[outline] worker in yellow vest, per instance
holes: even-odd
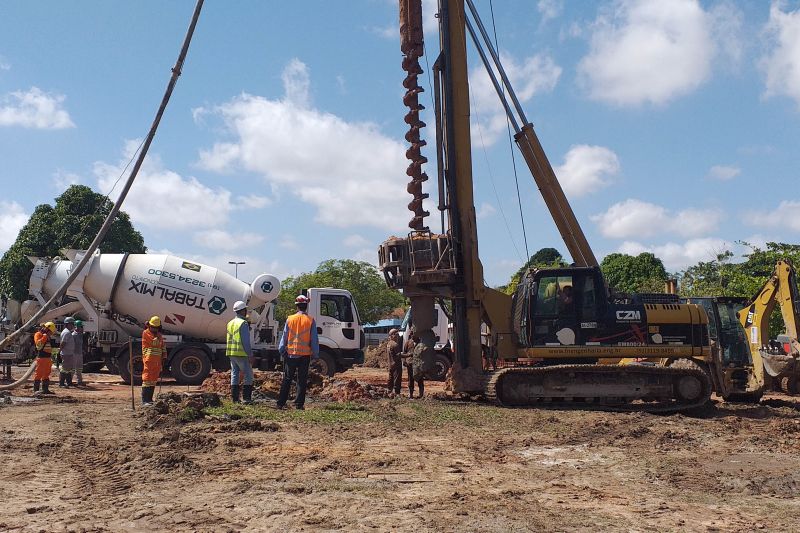
[[[253,371],[251,363],[252,355],[249,326],[246,319],[247,307],[243,301],[235,301],[233,308],[236,315],[227,325],[227,333],[226,354],[230,360],[231,372],[231,398],[234,403],[240,403],[240,390],[243,394],[243,403],[252,404],[253,378]],[[243,373],[243,383],[240,388],[240,377]]]
[[[148,322],[146,328],[142,334],[142,356],[143,364],[141,398],[143,405],[151,405],[153,402],[153,395],[167,357],[167,352],[164,339],[161,330],[161,321],[159,316],[152,316]]]
[[[319,357],[319,347],[317,327],[314,319],[306,314],[310,298],[301,294],[295,300],[297,312],[287,318],[282,337],[279,346],[279,351],[283,358],[283,379],[277,403],[279,409],[285,409],[292,381],[297,374],[297,395],[295,401],[295,407],[301,411],[304,407],[310,359]]]

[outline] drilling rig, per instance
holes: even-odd
[[[413,213],[407,237],[391,237],[378,248],[379,264],[388,286],[401,290],[410,300],[416,334],[427,349],[422,358],[433,358],[435,301],[448,298],[452,304],[455,361],[451,383],[455,392],[480,393],[504,406],[563,405],[630,411],[678,411],[705,405],[713,389],[708,375],[699,369],[653,364],[614,364],[622,359],[671,361],[710,357],[707,314],[699,305],[678,303],[677,297],[648,299],[645,295],[617,296],[609,290],[592,251],[538,139],[517,98],[471,0],[439,0],[438,11],[440,53],[432,67],[438,195],[443,231],[434,234],[426,223],[424,183],[428,181],[422,131],[419,74],[423,73],[419,60],[425,52],[421,0],[400,0],[400,32],[403,61],[407,133],[409,210]],[[473,190],[466,35],[472,39],[504,107],[520,150],[575,264],[569,268],[527,271],[513,297],[485,286],[479,256]],[[491,373],[483,371],[482,325],[488,326],[489,349],[502,367]]]

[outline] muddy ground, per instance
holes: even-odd
[[[800,506],[800,402],[787,396],[771,396],[758,406],[719,405],[703,418],[575,411],[502,409],[484,404],[396,398],[344,404],[311,398],[306,411],[276,411],[265,406],[209,409],[206,417],[182,422],[173,414],[130,410],[130,391],[106,375],[90,375],[91,390],[57,390],[56,398],[0,404],[0,530],[5,531],[523,531],[715,531],[793,531]],[[384,379],[381,369],[357,369],[346,374],[377,383]],[[163,391],[185,392],[187,388],[167,385]],[[14,396],[30,396],[30,387]]]

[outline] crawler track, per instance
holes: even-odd
[[[559,365],[547,367],[517,367],[505,368],[492,373],[486,387],[487,398],[499,405],[509,407],[549,407],[572,408],[629,412],[679,412],[701,407],[709,401],[712,388],[709,378],[701,370],[640,365]]]

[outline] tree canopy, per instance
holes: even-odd
[[[650,252],[645,252],[635,256],[619,253],[613,253],[606,256],[602,261],[600,266],[609,286],[624,292],[664,292],[664,282],[669,278],[662,261]]]
[[[62,248],[87,249],[113,205],[106,197],[83,185],[73,185],[55,199],[55,206],[44,204],[37,206],[26,225],[22,228],[16,240],[0,260],[0,293],[20,301],[28,298],[28,282],[33,267],[27,256],[52,257],[59,255]],[[133,228],[129,216],[120,210],[100,247],[101,252],[112,253],[144,253],[146,249],[141,233]]]
[[[554,248],[542,248],[532,255],[524,265],[512,276],[507,285],[498,288],[507,294],[512,294],[515,292],[520,280],[526,271],[530,268],[555,268],[567,265],[566,264],[561,254]]]
[[[281,293],[279,297],[275,316],[282,321],[290,314],[294,312],[294,299],[304,289],[315,287],[330,287],[346,289],[353,295],[362,322],[366,324],[376,322],[404,303],[404,297],[397,291],[389,288],[376,268],[368,262],[345,259],[333,259],[324,261],[313,271],[283,280]]]

